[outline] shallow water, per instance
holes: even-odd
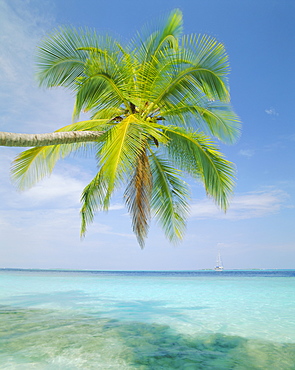
[[[7,369],[220,369],[295,369],[295,271],[252,272],[146,273],[112,273],[44,271],[2,271],[0,275],[0,368]]]

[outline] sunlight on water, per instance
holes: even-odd
[[[0,274],[0,359],[1,369],[124,369],[216,369],[220,370],[235,369],[295,369],[294,294],[294,278],[252,279],[242,278],[188,277],[94,276],[80,274],[18,273]]]
[[[0,328],[1,338],[1,369],[44,369],[93,369],[97,368],[106,369],[158,369],[162,367],[168,369],[195,369],[199,368],[208,369],[294,369],[295,359],[295,344],[281,344],[273,342],[252,340],[236,336],[229,336],[218,334],[199,336],[180,335],[167,326],[156,324],[149,324],[134,322],[121,322],[117,320],[99,319],[93,315],[85,316],[64,311],[58,311],[26,309],[13,309],[9,307],[2,307]]]

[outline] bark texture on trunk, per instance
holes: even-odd
[[[92,142],[97,140],[103,133],[98,131],[72,131],[70,132],[59,132],[40,134],[25,134],[5,132],[0,132],[0,146],[17,147],[24,147],[47,146],[61,144],[69,144],[81,142]]]

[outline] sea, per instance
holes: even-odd
[[[125,271],[78,271],[1,269],[0,274],[0,369],[49,369],[73,370],[78,369],[142,369],[182,369],[187,370],[200,369],[217,370],[242,369],[295,370],[295,270],[199,271]]]

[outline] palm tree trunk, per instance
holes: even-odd
[[[92,142],[97,140],[99,136],[101,136],[103,132],[95,131],[72,131],[70,132],[57,132],[42,134],[25,134],[5,132],[0,132],[0,146],[17,147],[24,147],[47,146],[61,144],[68,144],[82,142]]]

